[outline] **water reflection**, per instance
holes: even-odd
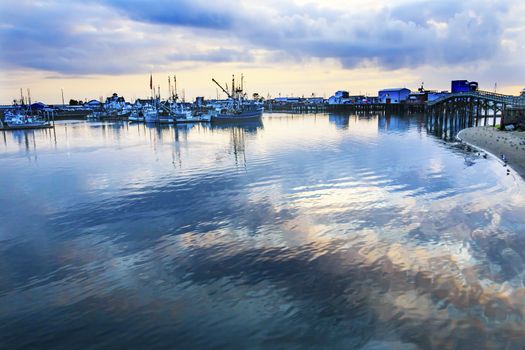
[[[504,175],[500,165],[426,133],[424,116],[370,115],[265,116],[261,125],[211,127],[206,125],[151,127],[141,124],[97,125],[67,122],[56,127],[56,136],[38,131],[28,134],[30,155],[38,156],[38,164],[28,163],[25,139],[10,133],[0,153],[0,175],[7,185],[0,194],[0,334],[7,348],[39,347],[74,348],[80,341],[85,347],[278,348],[466,348],[520,348],[523,343],[525,240],[523,181]]]
[[[454,141],[459,131],[466,128],[476,126],[486,126],[490,125],[494,126],[500,123],[501,115],[491,116],[487,116],[483,118],[476,119],[472,114],[456,112],[457,113],[443,114],[429,114],[425,115],[425,121],[427,133],[433,134],[437,137],[446,141]]]
[[[343,129],[347,129],[349,125],[350,112],[346,113],[329,113],[329,121],[334,124],[337,128]]]

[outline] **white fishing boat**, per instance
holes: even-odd
[[[131,113],[129,117],[128,116],[128,121],[133,122],[144,122],[144,117],[138,110],[134,109]]]
[[[185,113],[184,115],[180,115],[176,118],[176,122],[179,123],[189,123],[206,122],[210,122],[212,118],[213,112],[209,111],[210,112],[197,112],[197,111],[193,113]]]
[[[154,106],[150,105],[146,105],[145,107],[144,105],[142,112],[144,117],[144,121],[147,123],[155,123],[159,122],[159,117],[157,109]]]
[[[49,122],[42,119],[37,116],[34,116],[23,113],[20,111],[7,111],[4,116],[3,122],[3,126],[12,129],[19,129],[42,128],[50,126]]]

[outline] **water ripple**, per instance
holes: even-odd
[[[520,348],[524,342],[525,246],[523,180],[504,175],[500,164],[426,133],[422,118],[378,115],[301,115],[271,114],[255,125],[214,127],[202,125],[154,128],[122,123],[59,123],[53,132],[10,133],[0,151],[0,175],[7,185],[0,195],[0,337],[7,348],[42,348],[70,349],[82,344],[87,348],[363,348]]]

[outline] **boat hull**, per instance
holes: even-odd
[[[262,108],[257,108],[257,109],[245,111],[237,114],[229,113],[221,113],[217,115],[212,116],[211,121],[215,123],[230,123],[250,121],[256,121],[261,120],[264,109]]]
[[[190,118],[176,118],[176,123],[197,123],[210,122],[211,118],[209,117],[192,117]]]
[[[42,123],[22,123],[24,124],[12,123],[7,122],[3,124],[2,130],[12,130],[33,129],[38,129],[51,128],[54,127],[50,124],[46,122]]]
[[[156,115],[146,115],[144,118],[144,122],[147,123],[158,123],[159,121],[159,117]]]
[[[131,112],[127,112],[125,113],[108,113],[100,116],[100,119],[103,120],[128,120],[129,116],[131,116]]]

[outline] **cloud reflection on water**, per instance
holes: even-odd
[[[2,196],[0,213],[7,223],[0,229],[2,269],[0,280],[0,314],[11,322],[0,331],[9,336],[10,344],[44,340],[48,331],[59,337],[72,332],[69,320],[78,320],[78,337],[99,332],[98,345],[138,344],[146,338],[156,345],[178,344],[182,346],[321,346],[372,347],[375,343],[417,347],[457,348],[470,344],[479,348],[518,347],[523,341],[523,261],[521,219],[525,202],[520,194],[524,184],[498,175],[498,163],[484,159],[465,169],[462,151],[424,134],[417,117],[391,122],[385,130],[383,117],[356,119],[345,128],[330,123],[330,117],[294,116],[294,121],[278,116],[264,119],[264,127],[249,131],[236,128],[211,129],[201,126],[182,131],[171,128],[154,129],[123,125],[95,128],[79,124],[57,128],[57,146],[47,142],[48,135],[34,133],[36,147],[27,151],[23,143],[9,142],[0,160],[12,170],[2,176],[33,197]],[[34,209],[20,213],[39,225],[22,224],[7,215],[30,202]],[[38,158],[38,165],[26,162],[26,151]],[[361,119],[369,132],[357,137]],[[22,333],[34,335],[32,340],[17,339]],[[57,191],[37,191],[44,186],[50,186]],[[58,176],[62,183],[49,181]],[[35,173],[26,174],[28,165]]]

